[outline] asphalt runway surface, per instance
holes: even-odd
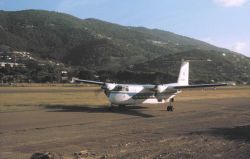
[[[86,158],[164,158],[172,159],[177,158],[198,158],[202,159],[207,158],[244,159],[250,158],[250,97],[239,95],[232,96],[227,97],[231,90],[210,91],[215,97],[211,98],[204,97],[200,98],[199,93],[195,93],[194,98],[186,98],[181,96],[176,98],[175,107],[174,112],[166,112],[166,105],[145,105],[122,107],[123,108],[116,107],[111,113],[108,109],[106,105],[99,105],[95,106],[85,105],[47,105],[37,106],[37,109],[32,110],[5,112],[0,113],[0,133],[1,137],[0,144],[0,159],[26,159],[36,152],[53,152],[67,158],[72,158],[74,152],[82,151],[87,152]],[[216,98],[216,93],[222,91],[225,96]],[[248,88],[243,90],[249,92]]]

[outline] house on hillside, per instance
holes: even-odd
[[[0,62],[0,67],[8,67],[12,68],[17,67],[27,67],[23,64],[18,63],[6,62]]]

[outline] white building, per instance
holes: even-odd
[[[10,66],[11,68],[16,67],[26,67],[24,66],[26,65],[17,63],[5,62],[0,62],[0,67],[5,67]]]

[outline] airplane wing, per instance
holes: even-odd
[[[91,84],[103,85],[106,83],[98,81],[86,80],[77,79],[73,79],[75,83],[76,82],[81,82]]]
[[[223,84],[197,84],[193,85],[181,86],[175,86],[172,88],[176,89],[180,89],[191,88],[195,88],[210,87],[225,86],[229,85],[225,83],[221,83]]]

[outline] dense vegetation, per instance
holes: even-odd
[[[169,32],[156,29],[149,29],[141,27],[128,27],[102,21],[95,19],[87,19],[83,20],[66,14],[39,10],[27,10],[14,12],[0,11],[0,45],[9,47],[13,50],[26,51],[30,52],[35,56],[43,60],[51,60],[66,64],[63,68],[68,70],[71,76],[78,76],[82,78],[95,79],[99,76],[101,80],[108,80],[138,83],[165,82],[174,80],[178,73],[180,63],[166,62],[167,61],[179,61],[183,58],[188,59],[201,59],[208,58],[214,61],[207,64],[197,62],[191,63],[191,79],[194,81],[212,81],[235,80],[241,82],[245,81],[249,82],[250,77],[249,72],[249,58],[231,51],[213,46],[204,42]],[[59,81],[59,73],[61,68],[49,64],[43,67],[33,62],[32,68],[29,64],[25,69],[1,69],[1,78],[6,78],[10,75],[23,75],[34,82]],[[209,75],[203,75],[206,71]],[[6,52],[3,48],[1,52]],[[227,56],[220,56],[223,54]]]

